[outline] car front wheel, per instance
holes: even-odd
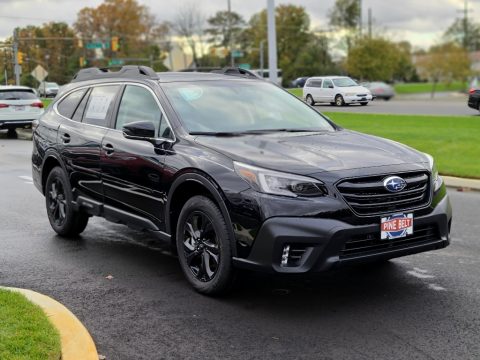
[[[233,282],[234,272],[232,265],[231,240],[226,222],[218,206],[210,199],[204,196],[194,196],[186,202],[181,211],[177,225],[176,238],[177,252],[182,270],[188,281],[198,292],[209,295],[218,295],[229,289]]]
[[[338,106],[344,106],[345,104],[343,97],[341,95],[337,95],[335,98],[335,105]]]
[[[55,167],[50,173],[47,179],[45,191],[46,207],[49,220],[53,230],[63,237],[73,237],[79,235],[86,228],[89,218],[87,214],[75,211],[73,207],[71,190],[66,175],[61,167]]]
[[[310,94],[306,96],[306,100],[309,105],[314,106],[315,104],[315,102],[312,96]]]

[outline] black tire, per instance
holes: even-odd
[[[335,106],[335,102],[330,102],[330,105]]]
[[[10,128],[9,130],[8,128],[7,134],[7,138],[11,139],[15,139],[18,138],[18,135],[15,128]]]
[[[367,102],[362,102],[360,104],[363,106],[365,106],[369,103]]]
[[[314,106],[315,104],[315,102],[313,98],[309,93],[306,97],[306,101],[309,105]]]
[[[46,181],[45,194],[47,214],[51,225],[54,231],[61,236],[66,237],[73,237],[77,236],[84,231],[88,223],[89,217],[87,214],[80,212],[74,210],[72,203],[72,195],[70,185],[65,173],[62,168],[57,166],[51,170]]]
[[[185,276],[194,289],[200,293],[208,295],[218,295],[228,290],[234,282],[234,270],[232,264],[232,254],[231,247],[232,241],[230,237],[226,222],[218,206],[211,200],[204,196],[194,196],[187,201],[181,210],[177,224],[176,237],[177,252],[180,264]]]
[[[390,97],[385,97],[384,100],[386,101],[388,101],[392,98]]]
[[[343,95],[337,95],[335,98],[335,105],[338,106],[344,106],[345,104],[344,100],[342,96]]]

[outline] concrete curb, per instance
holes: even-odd
[[[446,186],[451,187],[480,191],[480,180],[462,178],[447,176],[442,176],[443,179],[446,185]]]
[[[69,311],[66,307],[55,300],[45,295],[30,290],[17,288],[5,287],[1,287],[5,289],[18,292],[22,294],[29,300],[42,308],[52,323],[60,333],[61,340],[62,360],[98,360],[99,358],[94,342],[90,335],[84,326],[73,313]]]

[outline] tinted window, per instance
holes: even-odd
[[[86,91],[86,89],[82,89],[73,92],[67,96],[57,105],[57,109],[60,114],[70,119],[71,119],[74,112]]]
[[[0,90],[0,100],[28,100],[35,99],[37,98],[33,90],[27,89],[17,89],[13,90]]]
[[[111,113],[113,109],[115,96],[117,92],[120,87],[119,85],[112,85],[110,86],[102,86],[94,87],[91,92],[89,97],[84,116],[82,122],[89,124],[106,127],[108,124],[108,120]]]
[[[79,105],[77,107],[73,115],[72,120],[76,121],[81,122],[83,117],[84,111],[89,98],[89,93],[85,94]]]
[[[326,79],[323,83],[323,88],[326,88],[333,87],[333,85],[332,81],[327,79],[327,81]]]
[[[157,135],[159,130],[162,114],[160,109],[154,97],[151,92],[144,88],[139,86],[127,85],[123,94],[118,113],[115,128],[118,129],[122,129],[125,124],[140,121],[149,121],[154,123]]]
[[[315,87],[321,87],[322,85],[322,80],[313,80],[312,83],[312,85],[310,86]]]

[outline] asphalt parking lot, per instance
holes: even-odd
[[[414,99],[410,97],[398,97],[389,101],[379,100],[375,100],[371,102],[366,106],[356,105],[357,104],[341,107],[336,107],[329,104],[317,104],[316,108],[323,112],[335,111],[342,112],[369,113],[390,114],[423,115],[470,115],[479,116],[480,114],[477,110],[472,109],[467,106],[467,99],[465,95],[458,97],[439,97],[435,99],[423,98]]]
[[[480,206],[480,193],[449,190],[454,209],[453,243],[445,249],[398,259],[382,265],[356,267],[329,273],[317,278],[305,280],[275,278],[243,273],[235,289],[228,297],[213,299],[195,293],[185,281],[175,258],[166,247],[147,235],[94,217],[79,240],[65,240],[55,235],[49,226],[44,207],[44,199],[32,184],[30,167],[31,141],[10,140],[0,135],[0,285],[30,288],[56,298],[72,310],[91,332],[100,353],[111,359],[370,359],[475,359],[480,355],[480,225],[476,217]]]

